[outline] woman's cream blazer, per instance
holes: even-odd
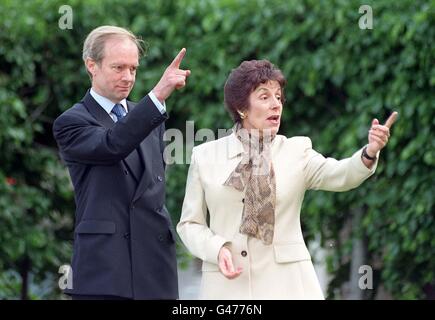
[[[369,170],[361,160],[361,149],[348,158],[339,161],[332,158],[326,158],[312,149],[311,140],[307,137],[296,137],[288,138],[278,134],[272,142],[272,160],[276,178],[276,204],[274,237],[272,245],[265,245],[258,239],[238,233],[242,217],[244,193],[223,184],[241,160],[244,147],[234,134],[198,146],[193,149],[180,221],[177,226],[177,231],[188,250],[197,257],[203,260],[200,299],[324,299],[323,295],[301,231],[300,213],[305,191],[310,189],[342,192],[356,187],[373,174],[377,165],[377,161]],[[232,251],[235,267],[241,266],[244,270],[238,278],[230,280],[223,276],[218,268],[217,261],[219,250],[226,243]]]

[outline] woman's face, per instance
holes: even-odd
[[[249,109],[242,112],[246,115],[246,118],[241,121],[244,128],[249,130],[256,129],[262,134],[265,129],[269,129],[272,135],[274,135],[278,132],[280,124],[282,110],[281,93],[281,89],[280,84],[276,81],[269,81],[260,85],[249,95]]]

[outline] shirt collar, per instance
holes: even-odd
[[[93,90],[93,88],[91,88],[90,91],[91,96],[95,99],[98,104],[110,115],[114,106],[116,104],[107,98],[100,95]],[[127,106],[126,99],[124,99],[119,102],[124,108],[127,114],[128,111]]]

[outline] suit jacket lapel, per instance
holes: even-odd
[[[113,127],[115,123],[108,113],[96,102],[91,95],[89,89],[83,100],[85,106],[88,110],[94,117],[98,121],[106,128],[109,129]],[[137,182],[141,179],[137,175],[133,169],[133,164],[131,163],[132,159],[128,157],[122,160],[124,164]],[[127,104],[128,112],[132,107],[128,101]],[[142,161],[142,159],[139,160]]]
[[[140,148],[136,148],[133,152],[137,151],[140,169],[139,171],[133,169],[134,164],[132,162],[136,157],[133,158],[129,156],[124,159],[124,161],[130,172],[132,172],[133,176],[136,180],[137,183],[139,183],[143,174],[144,170],[143,163],[143,158],[141,155]],[[127,109],[129,113],[134,106],[131,102],[127,101]]]
[[[140,144],[139,153],[143,160],[144,170],[133,198],[133,202],[137,201],[143,193],[147,187],[152,181],[152,174],[150,170],[146,170],[147,166],[151,167],[153,159],[152,160],[152,155],[150,152],[146,152],[146,150],[152,150],[152,146],[153,138],[154,133],[152,131],[149,136]]]
[[[231,133],[228,138],[228,144],[227,149],[228,147],[227,154],[228,158],[231,159],[243,153],[244,152],[244,148],[242,142],[236,137],[235,133]]]
[[[142,161],[143,169],[141,177],[138,180],[138,184],[133,198],[133,202],[137,201],[143,193],[146,188],[152,181],[152,177],[150,171],[146,170],[147,166],[152,166],[152,161],[151,154],[145,150],[152,150],[152,146],[153,132],[151,132],[149,136],[142,142],[137,150],[139,155],[140,160]],[[129,112],[135,105],[128,101],[127,100],[127,106]]]
[[[94,99],[91,95],[89,89],[88,91],[83,99],[83,102],[88,111],[93,115],[96,120],[100,122],[103,126],[107,128],[111,128],[113,127],[115,123],[109,115]]]

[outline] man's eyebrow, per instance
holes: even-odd
[[[117,65],[120,66],[129,66],[131,65],[120,63],[114,62],[109,65],[113,66]],[[138,67],[141,65],[139,64],[135,64],[133,65],[130,66]]]

